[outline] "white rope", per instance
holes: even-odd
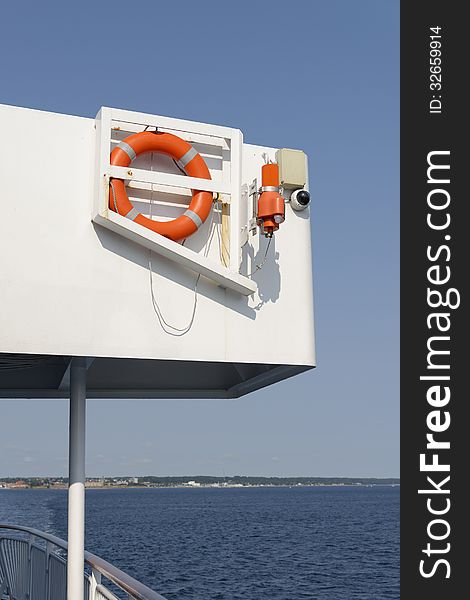
[[[186,326],[179,328],[167,322],[164,317],[155,295],[154,287],[152,263],[152,250],[149,250],[148,264],[150,280],[150,288],[152,303],[153,307],[163,331],[169,335],[179,337],[184,335],[189,332],[194,322],[196,312],[198,295],[197,290],[201,274],[198,274],[195,281],[193,306],[190,319]],[[205,245],[204,256],[207,257],[209,252],[214,233],[213,228],[213,222],[214,210],[211,208],[211,218],[209,227],[210,233],[209,238]],[[153,210],[153,196],[154,188],[152,182],[151,186],[150,209],[149,217],[152,218]],[[153,172],[153,152],[151,155],[151,169]]]
[[[222,223],[222,218],[223,204],[218,195],[215,201],[217,204],[217,212],[218,218],[219,228],[216,227],[217,237],[218,237],[219,253],[219,258],[222,265],[226,266],[223,255],[224,249],[228,257],[230,253],[229,249],[221,237]]]
[[[252,272],[247,274],[248,275],[245,276],[250,277],[263,267],[266,262],[268,257],[268,253],[272,238],[273,237],[270,237],[267,244],[265,254],[261,263],[257,264]]]
[[[265,254],[261,263],[257,264],[251,273],[249,273],[245,276],[250,277],[263,267],[267,260],[269,248],[271,243],[272,237],[270,237],[268,241],[266,249]],[[221,235],[217,226],[216,228],[218,239],[220,260],[222,264],[224,264],[222,250],[225,250],[229,255],[229,250],[224,242],[221,238]],[[222,222],[221,218],[222,208],[222,202],[218,197],[216,200],[218,207],[220,202],[220,208],[218,211],[218,220],[221,231],[222,228]],[[264,152],[264,157],[268,160],[268,155]]]

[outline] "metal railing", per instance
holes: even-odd
[[[67,543],[56,536],[31,528],[4,524],[0,524],[0,600],[67,600]],[[122,600],[102,583],[103,578],[118,588],[131,600],[165,600],[165,598],[101,558],[85,551],[85,564],[89,573],[84,572],[84,600]]]

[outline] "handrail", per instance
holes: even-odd
[[[85,550],[84,557],[85,563],[111,581],[128,594],[137,600],[166,600],[165,598],[153,590],[111,564],[105,560]],[[34,536],[49,542],[62,549],[67,551],[68,546],[67,542],[51,534],[46,533],[34,528],[0,523],[0,529],[4,529],[23,532]]]

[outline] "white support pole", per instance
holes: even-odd
[[[85,435],[86,413],[86,383],[87,367],[85,358],[76,358],[71,361],[70,376],[70,410],[69,433],[69,478],[68,501],[68,549],[67,572],[67,600],[84,600],[84,542],[85,520]]]

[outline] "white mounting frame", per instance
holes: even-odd
[[[232,289],[244,295],[251,295],[258,289],[255,282],[239,273],[241,240],[241,167],[243,143],[243,136],[241,131],[237,129],[106,107],[102,107],[95,119],[96,133],[96,180],[94,208],[92,217],[93,221],[176,262],[214,281],[221,286]],[[173,187],[176,194],[178,189],[188,188],[221,193],[230,204],[230,258],[228,267],[219,264],[183,246],[145,228],[109,210],[109,181],[111,177]],[[230,152],[229,170],[224,169],[222,181],[215,181],[180,175],[140,169],[110,166],[111,133],[113,128],[113,121],[143,128],[149,126],[169,130],[182,137],[191,139],[203,136],[206,141],[209,137]]]

